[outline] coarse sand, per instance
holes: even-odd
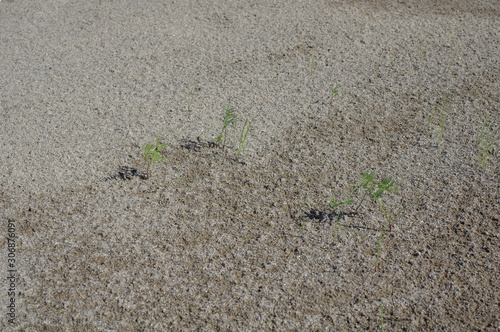
[[[500,5],[498,0],[300,0],[133,1],[129,0],[4,0],[0,2],[0,215],[1,331],[348,331],[371,330],[400,331],[497,331],[500,327],[499,150]],[[377,204],[362,187],[349,196],[367,172],[376,174],[375,182],[391,177],[398,191],[385,192]],[[150,180],[145,179],[146,166],[142,148],[158,139],[167,146],[160,154],[166,160],[152,163]],[[225,146],[215,141],[222,128],[224,111],[234,109],[239,122],[228,126]],[[244,151],[238,149],[245,119],[252,123]],[[353,204],[335,208],[327,204],[334,197],[339,203],[351,197]]]

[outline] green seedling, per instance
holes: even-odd
[[[489,112],[487,112],[480,126],[478,137],[478,144],[479,154],[478,152],[479,162],[484,169],[493,155],[494,148],[493,145],[493,128],[489,121]]]
[[[332,97],[337,97],[339,95],[339,91],[337,86],[334,87],[330,89],[330,90]]]
[[[421,189],[416,193],[409,203],[405,204],[396,212],[387,208],[383,203],[384,195],[389,192],[397,192],[397,187],[394,181],[388,177],[378,181],[375,173],[365,173],[361,175],[361,181],[348,195],[343,201],[333,198],[328,202],[329,207],[335,211],[336,218],[335,227],[335,241],[337,238],[337,229],[341,229],[353,232],[354,231],[339,226],[338,222],[342,216],[346,214],[343,210],[348,206],[353,205],[354,201],[353,198],[358,191],[362,191],[361,199],[354,209],[352,213],[356,214],[358,210],[365,200],[368,199],[374,200],[385,219],[385,225],[380,232],[380,235],[378,239],[375,269],[377,269],[385,238],[387,232],[392,232],[393,221],[398,218],[415,199],[415,198],[421,194]],[[354,233],[363,236],[361,233],[355,232]]]
[[[474,88],[473,92],[473,96],[476,97],[478,97],[479,93],[480,95],[480,91],[479,87],[475,87],[477,88]]]
[[[443,136],[444,130],[446,126],[448,115],[451,109],[451,104],[449,101],[447,95],[438,101],[435,105],[433,111],[430,116],[427,123],[428,129],[434,118],[439,113],[438,126],[438,135],[437,137],[438,143],[439,146]]]
[[[386,209],[382,203],[382,197],[385,192],[392,192],[397,191],[397,187],[395,186],[395,182],[390,178],[385,178],[380,181],[376,180],[376,174],[372,173],[366,173],[361,175],[362,181],[358,187],[367,191],[369,198],[374,200],[377,204],[380,210],[384,216],[386,220],[389,231],[392,232],[392,216],[391,212]]]
[[[251,128],[251,121],[247,120],[245,120],[240,136],[238,151],[238,156],[245,153],[243,152],[245,151],[247,142],[248,134]]]
[[[223,125],[220,134],[216,137],[215,142],[216,142],[218,146],[222,146],[223,151],[225,148],[227,136],[227,131],[229,127],[236,128],[237,120],[237,116],[236,111],[232,108],[228,106],[223,117]]]
[[[366,173],[361,176],[362,180],[360,187],[368,193],[368,197],[376,202],[381,212],[386,220],[386,226],[382,230],[378,240],[376,257],[375,270],[377,269],[384,243],[384,241],[387,231],[392,232],[393,221],[401,215],[401,213],[405,211],[408,206],[412,204],[416,197],[421,194],[421,189],[417,192],[407,205],[404,204],[396,213],[384,206],[382,202],[383,195],[387,192],[396,192],[397,188],[394,181],[390,178],[385,178],[380,181],[376,180],[376,175],[373,173]]]
[[[384,206],[381,200],[385,192],[394,191],[398,191],[394,181],[390,178],[385,178],[380,181],[376,180],[376,174],[372,173],[365,173],[361,175],[362,181],[352,190],[344,201],[338,201],[333,197],[328,204],[335,212],[336,210],[337,220],[344,214],[344,207],[348,206],[353,204],[353,196],[359,189],[365,190],[368,195],[363,195],[361,200],[358,204],[354,211],[355,214],[367,197],[375,201],[386,220],[389,231],[392,231],[392,214]]]
[[[153,162],[159,162],[164,160],[165,158],[160,155],[162,151],[162,149],[167,146],[166,145],[161,143],[159,138],[157,138],[157,140],[155,144],[149,144],[143,147],[144,154],[144,158],[147,164],[147,170],[146,174],[145,179],[149,179],[151,174],[150,172],[151,166]]]
[[[382,198],[384,193],[397,190],[395,183],[391,178],[385,178],[380,181],[376,180],[376,174],[372,173],[365,173],[361,175],[362,181],[359,186],[359,187],[367,192],[369,198],[375,201],[386,220],[387,226],[388,227],[384,227],[382,231],[378,240],[375,266],[375,270],[377,269],[383,247],[385,237],[387,230],[392,233],[392,224],[393,220],[392,216],[392,212],[387,209],[382,203]]]
[[[378,241],[376,261],[376,265],[377,267],[387,229],[390,233],[392,230],[393,219],[394,214],[386,208],[382,202],[383,195],[387,192],[396,191],[397,189],[394,181],[390,178],[385,178],[379,181],[375,173],[365,173],[361,175],[361,182],[348,194],[347,198],[342,201],[338,201],[333,197],[327,205],[334,210],[337,217],[335,224],[335,240],[337,240],[338,229],[341,229],[353,232],[360,235],[362,235],[358,233],[338,225],[338,222],[343,215],[345,215],[344,210],[347,206],[353,205],[354,201],[353,198],[355,193],[359,191],[364,191],[359,202],[353,212],[356,213],[360,207],[367,198],[374,200],[382,213],[386,221],[386,227],[384,227]]]
[[[385,325],[384,310],[381,304],[379,307],[379,319],[380,331],[383,332],[385,331]]]

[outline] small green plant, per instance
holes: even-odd
[[[383,332],[385,331],[385,325],[384,310],[381,304],[379,307],[379,319],[380,331]]]
[[[337,97],[339,94],[338,86],[336,86],[330,89],[330,90],[332,97]]]
[[[376,180],[376,174],[372,173],[365,173],[361,175],[362,181],[352,190],[344,201],[337,201],[334,197],[329,201],[328,205],[336,211],[337,221],[344,213],[344,207],[354,204],[352,197],[357,190],[363,189],[368,193],[368,197],[376,201],[379,208],[385,217],[390,231],[392,231],[392,220],[391,215],[383,205],[381,199],[383,194],[388,191],[396,191],[397,189],[394,182],[391,178],[385,178],[380,181]],[[356,214],[359,208],[366,199],[367,195],[363,195],[361,200],[358,204],[354,211]]]
[[[223,125],[220,134],[216,137],[215,141],[217,145],[221,146],[224,151],[226,143],[227,135],[227,131],[229,127],[236,128],[237,120],[237,115],[235,110],[229,106],[228,106],[225,111],[223,118]]]
[[[228,105],[223,116],[223,122],[221,131],[215,139],[217,146],[221,147],[223,151],[225,150],[228,133],[228,129],[231,128],[234,134],[234,139],[236,139],[236,132],[238,125],[238,116],[233,108]],[[241,129],[239,137],[238,152],[238,156],[244,155],[246,148],[248,137],[252,124],[252,120],[245,120]]]
[[[493,128],[489,121],[489,112],[487,112],[479,128],[478,139],[478,144],[479,154],[478,152],[479,162],[484,169],[493,155],[494,148],[493,145]]]
[[[387,231],[392,232],[392,227],[394,218],[399,216],[405,207],[395,214],[385,206],[382,202],[385,193],[397,191],[397,188],[394,181],[390,178],[384,178],[378,181],[375,173],[365,173],[361,175],[361,182],[351,190],[347,197],[343,201],[332,198],[327,205],[335,211],[336,218],[335,225],[335,242],[337,239],[337,235],[338,229],[341,229],[360,234],[349,229],[339,226],[338,222],[343,215],[345,215],[344,208],[353,204],[354,202],[353,198],[356,192],[363,191],[361,199],[352,213],[355,214],[366,199],[368,198],[375,201],[385,219],[386,223],[381,232],[378,240],[376,260],[376,265],[377,268],[385,237]]]
[[[382,197],[385,192],[393,192],[398,190],[393,179],[389,178],[385,178],[380,181],[376,180],[376,174],[372,173],[366,173],[361,176],[362,177],[362,181],[358,187],[364,189],[368,193],[368,197],[374,200],[377,204],[379,208],[386,220],[389,232],[392,232],[392,217],[391,212],[386,209],[382,203]]]
[[[397,188],[395,181],[388,177],[378,181],[376,173],[365,173],[361,175],[361,182],[355,186],[344,200],[337,200],[333,197],[328,204],[335,212],[336,217],[335,226],[335,242],[337,238],[338,229],[346,230],[357,234],[363,236],[363,235],[338,225],[338,222],[342,216],[346,215],[345,208],[355,203],[353,199],[358,191],[362,192],[360,201],[351,213],[356,214],[360,207],[367,198],[373,200],[377,205],[385,219],[385,225],[380,232],[380,235],[377,242],[377,249],[375,266],[375,270],[377,269],[387,232],[392,232],[392,227],[394,222],[406,209],[414,201],[416,197],[420,195],[421,189],[416,192],[414,196],[407,204],[403,204],[401,208],[396,212],[388,208],[383,202],[384,195],[389,192],[396,192]]]
[[[451,104],[449,101],[447,96],[443,97],[436,103],[427,123],[427,127],[429,128],[431,123],[432,123],[435,116],[439,113],[438,126],[438,133],[437,137],[438,145],[440,145],[446,125],[448,116],[451,110]]]
[[[245,120],[240,136],[238,151],[238,155],[239,157],[242,153],[243,155],[246,148],[246,147],[248,135],[251,128],[251,121],[247,120]]]
[[[397,213],[395,213],[387,208],[382,202],[383,195],[387,192],[397,192],[397,187],[391,178],[385,178],[380,181],[376,179],[376,174],[372,173],[366,173],[362,175],[362,181],[358,187],[366,191],[368,195],[363,196],[363,201],[366,196],[375,201],[386,221],[386,225],[382,230],[378,239],[375,269],[377,269],[384,243],[384,241],[387,231],[392,232],[393,221],[400,216],[401,213],[406,210],[407,206],[413,203],[414,199],[422,192],[420,190],[417,192],[408,204],[402,206]],[[357,206],[359,207],[361,203]]]
[[[476,87],[474,88],[472,93],[474,97],[478,97],[480,93],[480,88],[478,87]]]
[[[144,158],[147,164],[147,169],[145,179],[149,179],[151,174],[150,171],[151,166],[153,162],[157,162],[162,161],[166,158],[160,156],[162,149],[167,146],[166,145],[161,143],[159,138],[158,137],[155,144],[149,144],[143,147],[144,154]]]

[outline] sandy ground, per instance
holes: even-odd
[[[251,1],[5,0],[0,3],[0,193],[1,247],[0,272],[2,279],[0,331],[62,331],[273,330],[498,331],[500,326],[499,265],[499,102],[500,6],[496,0]],[[360,190],[353,195],[354,204],[340,211],[327,206],[330,199],[344,200],[366,172],[393,179],[399,190],[382,195],[382,208],[393,217],[391,230],[378,204]],[[141,148],[158,137],[168,146],[162,152],[165,161],[152,163],[150,180],[143,179],[147,169]],[[226,108],[233,108],[240,118],[236,130],[229,128],[225,150],[215,144]],[[245,120],[252,121],[245,153],[237,154],[238,139]]]

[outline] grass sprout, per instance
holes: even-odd
[[[336,87],[332,87],[330,90],[332,97],[337,97],[339,94],[338,86],[334,86]]]
[[[223,118],[223,123],[222,128],[220,134],[216,137],[215,142],[224,150],[226,145],[227,135],[228,128],[232,127],[233,129],[236,128],[237,120],[237,115],[235,110],[229,106],[227,106]]]
[[[238,156],[242,154],[244,154],[246,147],[248,135],[251,128],[251,124],[252,122],[248,120],[245,120],[243,127],[241,131],[239,142],[238,152]]]
[[[383,332],[385,331],[385,325],[384,310],[381,304],[379,307],[379,321],[380,331]]]
[[[236,139],[238,125],[239,121],[239,117],[234,108],[233,108],[228,105],[223,116],[223,122],[221,130],[219,134],[215,139],[215,143],[224,151],[226,147],[228,138],[228,130],[231,128],[234,135],[233,139],[237,140]],[[252,126],[252,120],[245,120],[242,127],[239,135],[238,152],[238,157],[244,154],[246,149],[248,137]]]
[[[150,170],[153,162],[159,162],[164,160],[165,158],[160,155],[162,151],[162,149],[167,146],[166,145],[161,143],[159,138],[158,137],[155,144],[149,144],[143,147],[144,157],[145,160],[147,164],[147,169],[145,177],[145,179],[149,179],[151,174]]]

